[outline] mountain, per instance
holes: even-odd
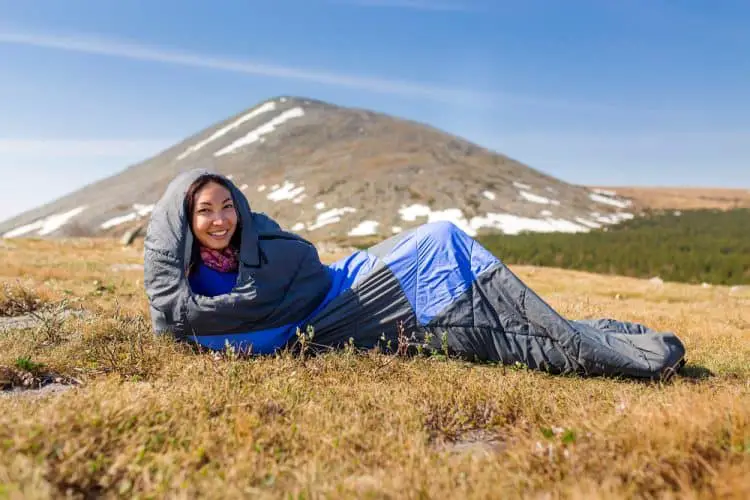
[[[424,124],[367,110],[343,107],[311,99],[285,96],[271,99],[196,134],[154,156],[119,173],[0,224],[2,237],[116,236],[144,222],[168,183],[179,172],[200,166],[211,168],[231,177],[249,199],[252,209],[267,213],[284,227],[314,240],[363,236],[384,237],[430,220],[451,220],[474,236],[481,232],[559,231],[578,232],[632,218],[629,200],[604,190],[592,190],[557,179],[510,158]]]

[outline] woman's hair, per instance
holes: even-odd
[[[195,180],[189,187],[185,196],[186,211],[191,232],[193,229],[192,225],[196,194],[205,186],[211,182],[214,182],[226,188],[232,195],[232,189],[230,183],[224,178],[218,175],[212,174],[204,174]],[[200,258],[199,242],[194,238],[187,270],[188,277],[195,267],[195,264],[199,262]],[[242,221],[239,212],[237,214],[237,225],[229,245],[238,250],[240,250]],[[233,200],[235,204],[236,211],[236,201]]]

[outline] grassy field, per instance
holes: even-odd
[[[719,286],[707,288],[670,282],[658,287],[647,280],[514,265],[512,269],[560,312],[571,318],[615,317],[677,332],[686,344],[688,363],[683,373],[667,384],[551,376],[518,368],[474,364],[438,358],[403,358],[347,351],[304,359],[286,353],[275,357],[246,359],[197,352],[151,335],[142,287],[141,248],[122,248],[109,241],[79,240],[63,242],[10,240],[0,246],[0,313],[7,326],[0,330],[0,364],[7,378],[48,374],[79,382],[70,390],[48,395],[0,391],[0,498],[98,497],[258,498],[750,498],[750,293]],[[29,311],[38,317],[33,325],[22,321]]]
[[[700,188],[615,186],[617,187],[603,187],[604,189],[614,191],[619,195],[633,200],[635,206],[640,209],[675,209],[679,210],[716,209],[726,210],[736,208],[750,208],[750,190],[738,188]]]

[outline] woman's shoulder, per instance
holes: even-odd
[[[263,212],[252,212],[253,225],[261,232],[266,231],[277,231],[281,230],[280,224],[265,213]]]

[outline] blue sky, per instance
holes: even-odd
[[[651,0],[433,0],[247,0],[202,2],[185,0],[0,0],[0,175],[0,221],[117,172],[202,129],[278,94],[302,95],[348,106],[363,107],[425,122],[501,152],[566,181],[580,184],[750,187],[750,3],[745,1]]]

